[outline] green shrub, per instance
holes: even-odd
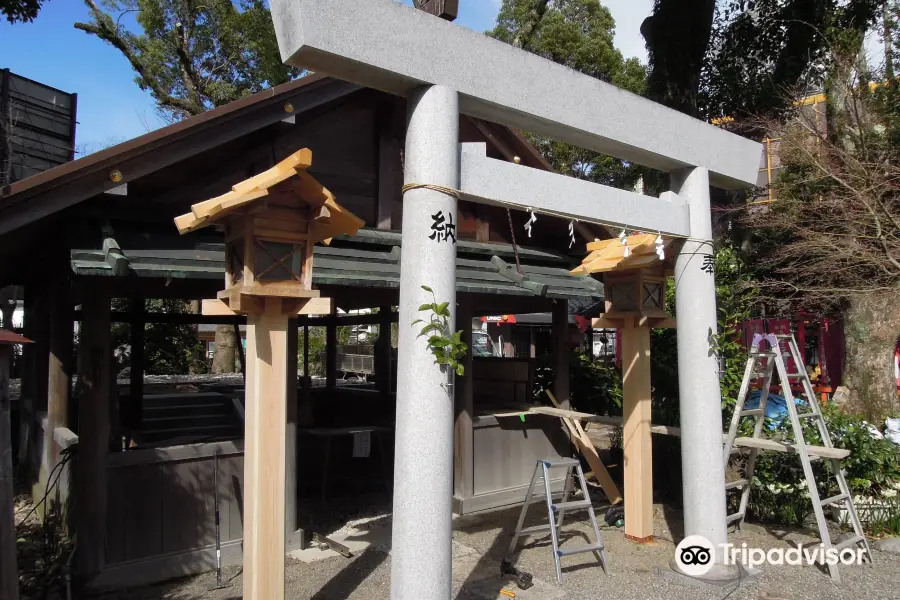
[[[825,405],[822,410],[833,445],[850,451],[850,455],[841,462],[853,496],[880,498],[896,498],[896,488],[900,482],[900,448],[887,440],[872,438],[865,423],[860,417],[844,413],[836,407]],[[761,452],[758,457],[752,484],[750,510],[757,518],[792,525],[800,525],[812,510],[808,491],[799,458],[795,454],[768,452]],[[831,469],[831,462],[816,461],[812,463],[821,498],[838,494]],[[766,435],[793,440],[789,421],[785,419],[776,424],[767,422],[772,429]],[[804,424],[806,442],[812,445],[821,445],[821,438],[814,423]],[[869,524],[872,528],[891,529],[900,519],[900,509],[895,516],[884,519],[881,525]],[[820,484],[827,481],[830,487],[824,489]]]

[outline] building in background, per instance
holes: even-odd
[[[13,73],[8,69],[1,69],[0,74],[0,195],[6,195],[5,186],[73,160],[75,156],[75,146],[77,95],[62,91]]]

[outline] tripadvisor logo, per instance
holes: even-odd
[[[768,550],[750,547],[744,542],[739,548],[729,543],[720,546],[723,566],[740,565],[752,569],[765,564],[779,566],[783,565],[796,566],[818,564],[833,566],[838,564],[849,565],[860,565],[864,562],[866,550],[862,548],[826,548],[822,545],[787,548],[773,548]],[[714,561],[713,544],[703,536],[691,535],[682,540],[677,546],[675,552],[675,562],[680,571],[689,576],[700,577],[712,570]]]
[[[677,546],[675,552],[675,561],[680,570],[685,574],[692,577],[699,577],[704,575],[709,572],[713,565],[713,544],[703,536],[697,535],[692,535],[683,539]]]

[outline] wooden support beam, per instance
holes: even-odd
[[[623,402],[624,432],[625,534],[626,538],[641,543],[651,541],[653,537],[653,495],[652,472],[650,352],[650,329],[646,326],[636,326],[634,319],[627,319],[622,334]]]
[[[10,418],[9,377],[13,353],[11,345],[0,345],[0,597],[9,600],[18,600],[18,579],[14,506],[14,493],[12,457],[12,443]]]
[[[378,318],[379,331],[375,351],[378,355],[375,361],[375,375],[378,388],[383,401],[388,403],[392,387],[393,359],[393,351],[391,341],[392,318],[393,314],[390,305],[379,307]]]
[[[72,368],[73,336],[72,306],[68,276],[60,272],[49,289],[49,338],[47,396],[47,425],[44,431],[43,447],[44,477],[48,477],[60,458],[54,451],[56,445],[52,436],[56,427],[68,427],[69,419],[69,397]]]
[[[311,427],[314,423],[314,410],[311,393],[311,380],[309,372],[309,326],[308,322],[303,322],[303,334],[304,338],[303,347],[303,360],[302,364],[303,368],[301,380],[302,384],[302,391],[298,413],[298,424],[303,427]]]
[[[143,410],[143,386],[145,366],[145,329],[146,303],[144,297],[137,297],[132,299],[130,328],[131,332],[131,357],[129,395],[129,409],[126,419],[127,426],[134,431],[140,431],[142,426]]]
[[[331,319],[326,324],[326,389],[333,390],[336,384],[337,340],[337,320]],[[333,307],[332,317],[336,317]]]
[[[553,392],[561,407],[566,408],[570,407],[569,364],[569,351],[568,342],[569,338],[568,307],[568,300],[558,299],[553,304],[551,329],[552,347],[551,352],[554,378],[553,383]]]
[[[41,281],[36,284],[26,285],[24,308],[24,335],[35,342],[22,349],[26,353],[22,371],[22,392],[20,398],[20,414],[19,469],[23,479],[30,487],[33,499],[36,503],[43,495],[44,486],[41,479],[48,474],[42,463],[44,440],[37,437],[37,414],[47,410],[49,374],[49,353],[50,321],[47,317],[50,311],[50,286],[47,281]]]
[[[474,389],[472,343],[473,298],[467,294],[458,295],[457,320],[456,328],[462,331],[462,339],[470,348],[464,359],[465,375],[456,377],[454,452],[454,496],[459,499],[471,498],[474,494],[474,433],[473,429],[474,409]]]
[[[286,365],[286,400],[285,475],[285,532],[287,540],[293,537],[298,529],[298,482],[297,478],[298,458],[297,438],[298,418],[298,388],[299,380],[298,359],[299,341],[298,322],[296,318],[288,319],[287,336]]]
[[[245,600],[284,600],[286,457],[288,316],[282,313],[281,298],[265,298],[265,313],[249,315],[247,331],[247,362],[244,480],[243,592]]]
[[[402,202],[403,167],[401,159],[403,147],[402,140],[402,122],[404,121],[403,106],[393,98],[379,106],[380,117],[377,124],[376,139],[378,161],[377,182],[377,220],[376,225],[378,229],[389,230],[393,228],[393,214],[395,205]],[[399,230],[399,221],[396,226]]]
[[[78,536],[77,570],[85,583],[98,574],[105,565],[105,554],[107,511],[107,459],[110,443],[110,425],[112,370],[113,357],[110,328],[110,298],[99,294],[85,298],[79,340],[79,385],[81,389],[81,399],[79,403],[79,454],[76,462],[77,476],[75,480],[77,495],[82,501],[76,503],[76,524]]]

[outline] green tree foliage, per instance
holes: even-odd
[[[196,357],[203,357],[202,345],[193,326],[159,323],[146,323],[144,334],[144,373],[148,375],[167,375],[186,374],[190,372],[203,372],[206,368],[205,360]],[[127,323],[112,323],[112,339],[119,368],[131,366],[131,326]],[[177,299],[146,299],[145,310],[150,313],[175,314],[186,314],[190,312],[190,303]],[[112,310],[126,312],[131,309],[131,300],[118,298],[112,301]]]
[[[647,43],[650,66],[648,97],[685,113],[708,118],[727,116],[740,120],[749,115],[757,116],[776,114],[789,105],[791,95],[785,92],[809,84],[822,84],[829,69],[830,50],[827,33],[837,31],[849,32],[861,42],[861,36],[875,20],[883,0],[727,0],[718,3],[713,0],[655,0],[653,14],[642,24],[641,31]]]
[[[615,23],[608,9],[595,0],[503,0],[495,28],[488,32],[490,36],[619,87],[639,94],[644,92],[646,75],[644,68],[636,58],[625,59],[613,44]],[[632,186],[637,178],[637,172],[628,165],[617,159],[538,136],[527,136],[557,172],[614,186]]]
[[[710,117],[731,116],[739,120],[749,117],[776,116],[789,107],[795,92],[801,92],[810,87],[821,88],[834,65],[835,46],[832,42],[837,35],[842,38],[852,57],[859,52],[864,34],[873,24],[882,6],[882,0],[850,0],[844,3],[833,0],[728,0],[719,12],[715,21],[704,79],[705,87],[703,95],[706,115]]]
[[[75,23],[76,28],[96,36],[113,46],[127,58],[137,74],[136,81],[142,89],[149,90],[164,113],[174,119],[195,115],[289,80],[299,72],[282,63],[277,46],[272,19],[266,2],[262,0],[210,0],[202,2],[191,0],[108,0],[99,4],[93,0],[84,0],[92,15],[89,23]]]
[[[31,22],[36,18],[45,0],[0,0],[0,15],[5,16],[9,23],[24,22]]]
[[[169,120],[179,120],[231,102],[290,80],[300,72],[283,64],[278,49],[271,15],[265,0],[105,0],[99,3],[94,0],[84,0],[90,12],[91,22],[73,24],[76,28],[98,37],[118,50],[130,63],[137,75],[135,81],[144,90],[150,91],[163,117]],[[231,326],[219,326],[216,331],[215,364],[230,370],[236,361]]]

